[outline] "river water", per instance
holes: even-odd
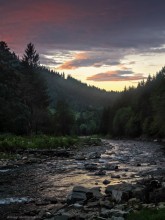
[[[35,163],[24,164],[20,166],[14,163],[10,167],[0,166],[0,214],[3,219],[7,219],[7,216],[13,215],[18,216],[28,210],[41,208],[39,204],[36,207],[37,201],[41,201],[48,197],[52,197],[58,199],[58,204],[49,207],[44,205],[45,209],[58,208],[65,200],[68,194],[75,185],[81,185],[89,188],[92,187],[97,186],[101,187],[103,193],[106,186],[102,183],[105,179],[109,180],[111,185],[119,183],[128,182],[132,183],[136,182],[140,179],[155,176],[160,176],[165,174],[165,165],[164,148],[160,145],[156,143],[125,140],[102,140],[103,145],[99,146],[87,147],[75,152],[74,156],[67,158],[53,157],[41,158]],[[75,157],[80,154],[88,156],[92,152],[98,152],[101,154],[101,158],[80,160]],[[96,164],[97,170],[85,170],[85,164]],[[105,175],[96,175],[98,170],[105,170]]]

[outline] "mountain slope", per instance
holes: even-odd
[[[40,73],[44,79],[47,83],[48,92],[51,99],[51,106],[54,107],[57,101],[60,100],[64,100],[68,102],[70,106],[76,110],[80,110],[90,106],[95,107],[101,107],[105,106],[110,105],[119,97],[119,93],[117,92],[108,92],[104,90],[99,89],[93,86],[88,86],[88,85],[77,80],[70,76],[68,76],[65,80],[65,77],[56,72],[50,71],[46,68],[42,68]]]

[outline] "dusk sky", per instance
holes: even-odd
[[[152,75],[159,71],[165,64],[165,0],[0,0],[0,40],[6,41],[9,47],[13,50],[21,57],[25,49],[26,45],[30,42],[34,43],[37,51],[40,55],[41,64],[45,65],[54,70],[68,74],[88,84],[109,90],[121,90],[126,86],[137,85],[138,81],[144,79],[150,74]]]

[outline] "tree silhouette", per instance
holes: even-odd
[[[28,43],[30,44],[27,44],[27,48],[25,50],[25,55],[24,53],[23,58],[22,60],[24,64],[29,66],[30,67],[34,68],[39,66],[39,55],[36,51],[34,45],[32,43]]]

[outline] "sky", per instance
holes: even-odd
[[[32,42],[40,56],[40,60],[41,64],[61,73],[69,74],[87,84],[96,86],[102,89],[120,91],[129,86],[136,86],[139,81],[146,79],[149,74],[153,75],[161,69],[165,64],[165,0],[27,0],[0,0],[0,40],[6,41],[9,47],[13,50],[21,57],[28,43]]]

